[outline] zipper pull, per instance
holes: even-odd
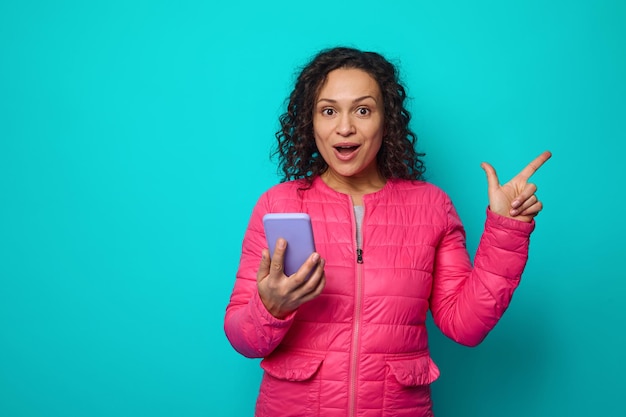
[[[362,264],[363,262],[363,253],[362,249],[357,249],[357,263]]]

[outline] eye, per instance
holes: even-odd
[[[360,116],[368,116],[371,112],[369,108],[365,107],[359,107],[357,110],[357,114]]]
[[[322,115],[327,116],[333,116],[335,114],[335,110],[331,108],[326,108],[322,109]]]

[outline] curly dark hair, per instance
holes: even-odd
[[[278,157],[279,167],[283,174],[282,182],[294,179],[305,179],[309,184],[315,176],[322,174],[329,167],[319,153],[314,139],[313,120],[314,104],[318,94],[329,73],[333,70],[343,68],[363,70],[376,80],[383,96],[384,112],[384,133],[383,142],[377,156],[378,169],[386,179],[395,178],[415,180],[421,180],[425,171],[425,166],[421,158],[425,155],[416,151],[417,136],[409,127],[411,115],[404,106],[406,95],[405,89],[400,82],[397,68],[378,53],[362,51],[344,46],[320,51],[303,69],[297,78],[294,89],[290,95],[286,113],[282,114],[279,119],[282,128],[275,134],[278,143],[273,155]]]

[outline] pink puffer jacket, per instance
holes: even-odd
[[[317,177],[311,188],[303,191],[301,181],[282,183],[270,189],[258,200],[245,235],[239,270],[225,319],[226,335],[235,349],[246,357],[262,357],[264,373],[256,408],[257,417],[306,416],[342,417],[407,416],[432,416],[429,384],[439,376],[439,370],[430,358],[425,321],[430,307],[436,325],[449,337],[463,345],[476,346],[495,325],[509,304],[527,260],[529,236],[535,225],[501,217],[487,210],[485,229],[472,267],[465,245],[465,234],[459,218],[446,194],[432,184],[390,179],[382,190],[364,197],[363,244],[362,264],[357,262],[355,218],[350,198],[331,189]],[[263,215],[270,212],[307,212],[311,216],[317,252],[325,259],[326,286],[319,297],[305,304],[284,320],[276,319],[267,312],[257,293],[256,276],[262,249],[267,247],[262,224]]]

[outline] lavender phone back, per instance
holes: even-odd
[[[315,251],[314,241],[310,217],[305,213],[270,213],[263,216],[263,221],[267,242],[272,257],[275,249],[276,240],[281,237],[287,241],[287,247],[284,262],[284,271],[287,276],[291,275],[297,271],[311,254]]]

